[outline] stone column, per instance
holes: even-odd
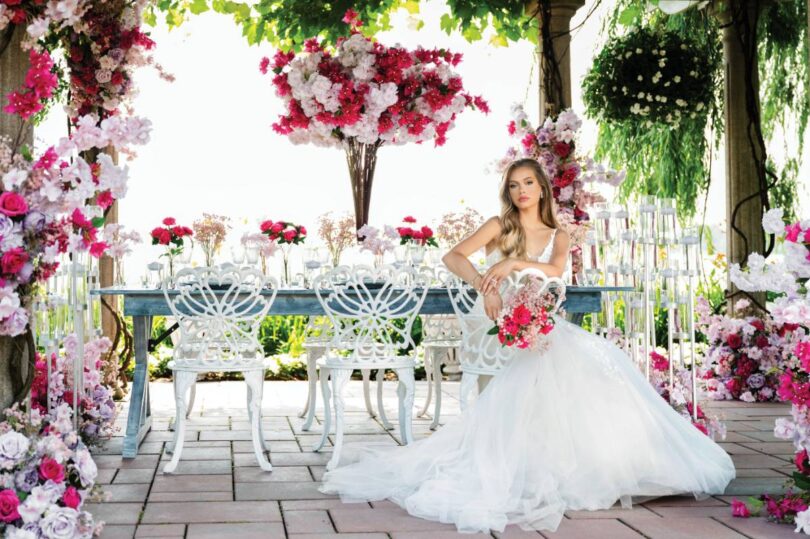
[[[762,159],[762,150],[757,143],[752,147],[750,140],[757,140],[750,122],[747,106],[746,62],[741,37],[745,37],[746,30],[741,24],[732,22],[732,14],[742,0],[733,0],[723,9],[717,9],[715,13],[723,26],[722,32],[724,56],[724,90],[726,194],[727,252],[729,263],[738,263],[754,252],[763,252],[765,243],[761,222],[763,212],[762,199],[757,196],[750,197],[759,191],[758,158]],[[755,53],[753,61],[754,104],[759,109],[759,86],[757,57]],[[732,229],[732,217],[734,209],[743,199],[748,199],[738,210],[734,223],[741,234]],[[754,21],[755,2],[748,2],[748,20]],[[755,299],[764,300],[763,294]],[[729,289],[733,289],[729,281]]]
[[[571,106],[571,93],[570,22],[575,13],[585,4],[585,0],[549,0],[549,36],[551,40],[551,46],[558,70],[546,59],[543,36],[543,14],[542,1],[533,0],[528,9],[535,13],[541,28],[538,51],[540,68],[539,98],[540,106],[540,125],[547,116],[552,116]]]
[[[19,117],[10,115],[2,111],[2,107],[7,104],[6,96],[11,92],[18,89],[23,85],[28,66],[28,54],[21,49],[21,42],[25,31],[23,27],[16,28],[10,27],[0,33],[0,48],[5,45],[4,50],[0,54],[0,137],[8,137],[12,139],[12,145],[20,133],[21,121]],[[14,367],[10,362],[15,345],[10,337],[0,337],[0,416],[2,416],[2,410],[12,404],[13,395],[12,379],[21,379],[21,373],[16,371],[22,369],[25,373],[25,364]],[[30,144],[32,140],[32,132],[29,128],[22,136],[21,142]]]

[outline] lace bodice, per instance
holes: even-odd
[[[533,257],[528,257],[533,261],[541,263],[548,263],[550,260],[553,253],[553,247],[557,231],[557,229],[553,229],[551,237],[542,252],[538,255]],[[500,249],[496,248],[486,256],[486,263],[488,267],[500,261],[503,257]]]

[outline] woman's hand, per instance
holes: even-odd
[[[498,291],[500,284],[515,268],[516,260],[512,258],[506,258],[491,266],[484,276],[481,282],[480,289],[483,294],[488,295],[494,291]]]
[[[499,292],[496,292],[489,294],[484,297],[484,309],[487,316],[492,320],[496,320],[498,317],[503,306],[503,301]]]

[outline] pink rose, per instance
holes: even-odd
[[[172,226],[176,224],[176,219],[172,217],[167,217],[163,219],[162,223],[166,226]]]
[[[284,232],[283,235],[284,239],[288,242],[292,242],[295,238],[297,234],[296,231],[291,229]]]
[[[277,234],[281,232],[285,227],[284,223],[282,222],[276,222],[271,225],[269,230],[272,232]]]
[[[403,220],[404,222],[409,223],[416,223],[416,219],[414,217],[410,216],[406,216]]]
[[[0,266],[4,275],[17,275],[30,258],[28,254],[22,247],[16,247],[5,252],[0,259]]]
[[[741,517],[746,518],[751,516],[749,511],[745,503],[736,499],[732,499],[732,515],[735,517]]]
[[[3,192],[0,196],[0,213],[7,215],[5,216],[13,217],[23,215],[28,212],[28,206],[24,198],[19,194],[12,192]]]
[[[794,457],[794,462],[799,472],[805,475],[810,475],[810,462],[808,458],[808,454],[806,448],[801,451],[796,453]]]
[[[10,523],[19,519],[20,515],[18,512],[20,501],[15,491],[10,489],[6,489],[0,492],[0,522]]]
[[[62,501],[65,506],[73,509],[77,509],[81,503],[81,496],[75,487],[71,486],[66,489],[66,490],[62,498]]]
[[[263,234],[269,231],[273,225],[274,224],[272,220],[265,220],[267,221],[263,221],[260,225],[260,230]]]
[[[52,480],[57,483],[60,483],[64,481],[64,467],[55,460],[49,457],[43,457],[42,461],[39,468],[39,474],[42,479],[46,481],[48,480]]]
[[[157,227],[151,231],[151,236],[153,239],[153,244],[168,245],[171,240],[171,234],[169,230],[161,227]]]
[[[304,226],[300,226],[299,229],[299,234],[301,234],[303,236],[307,234],[307,231],[305,227]]]
[[[524,305],[518,305],[513,312],[513,317],[516,322],[521,325],[525,325],[530,323],[532,319],[532,315],[530,310]]]

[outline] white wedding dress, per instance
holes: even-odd
[[[525,529],[556,530],[566,510],[593,510],[610,508],[618,500],[627,508],[633,496],[654,496],[689,493],[699,496],[722,493],[735,475],[733,463],[724,450],[669,406],[620,348],[558,317],[548,350],[544,354],[521,349],[460,417],[427,438],[401,448],[346,448],[343,466],[323,475],[322,492],[337,493],[346,502],[390,499],[417,517],[456,525],[460,532],[502,531],[510,523]],[[550,245],[536,260],[546,263],[551,255]],[[501,259],[497,250],[487,258],[490,265]]]

